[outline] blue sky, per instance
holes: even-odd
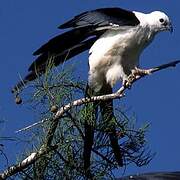
[[[163,1],[165,0],[152,1],[136,0],[132,1],[112,0],[103,0],[99,1],[95,0],[55,0],[51,1],[37,0],[26,1],[22,0],[15,1],[13,0],[0,1],[0,49],[1,56],[0,65],[1,69],[0,74],[1,89],[0,94],[0,118],[6,121],[0,129],[0,135],[9,136],[14,136],[16,130],[37,121],[36,116],[29,108],[15,105],[13,96],[10,92],[11,88],[19,79],[19,74],[25,75],[28,67],[33,60],[32,52],[49,39],[61,32],[57,28],[60,24],[77,14],[83,11],[103,7],[120,7],[132,10],[147,12],[155,10],[160,10],[166,12],[171,18],[174,28],[174,34],[166,32],[159,34],[150,46],[146,49],[141,57],[141,65],[146,68],[162,64],[173,60],[180,59],[179,51],[180,33],[180,25],[179,14],[180,0]],[[180,99],[179,95],[180,89],[180,65],[175,69],[169,69],[150,76],[136,83],[131,90],[126,93],[126,97],[119,106],[124,105],[131,108],[131,111],[135,113],[139,124],[150,122],[151,126],[147,137],[151,151],[158,153],[149,165],[145,167],[139,168],[132,166],[127,168],[126,173],[132,173],[169,170],[170,171],[179,170],[180,158],[179,154],[180,150],[180,145],[179,141],[180,133],[179,129],[180,123]],[[15,162],[16,156],[21,153],[22,145],[11,142],[4,142],[4,149],[11,162]],[[75,60],[79,60],[79,68],[80,74],[83,73],[87,74],[87,52],[82,55],[74,58]],[[4,168],[1,163],[0,170]]]

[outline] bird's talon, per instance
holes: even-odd
[[[132,73],[133,76],[137,79],[141,77],[142,76],[146,75],[150,75],[152,73],[151,70],[147,69],[142,69],[137,68],[133,69],[131,73]]]
[[[130,89],[131,89],[132,84],[131,83],[129,80],[125,80],[123,84],[124,87]]]

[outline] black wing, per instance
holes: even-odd
[[[81,42],[77,43],[79,44],[72,45],[74,46],[68,49],[64,49],[63,51],[58,51],[60,52],[55,53],[55,51],[53,51],[55,55],[48,53],[49,51],[46,52],[46,51],[39,56],[37,58],[30,66],[28,70],[29,71],[34,71],[38,69],[44,65],[43,70],[48,64],[49,63],[43,60],[48,59],[52,56],[53,56],[53,59],[52,59],[55,66],[57,66],[63,62],[83,52],[84,51],[88,50],[94,43],[97,39],[97,37],[93,37],[85,41]],[[54,50],[58,48],[57,47],[59,48],[59,46],[57,46]]]
[[[34,64],[36,64],[36,69],[38,64],[39,65],[40,65],[39,60],[46,56],[42,54],[48,54],[49,56],[63,53],[65,51],[69,50],[74,46],[75,46],[80,43],[87,38],[94,35],[98,37],[99,36],[104,33],[105,30],[114,24],[121,26],[135,26],[139,24],[139,20],[138,20],[133,12],[119,8],[105,8],[101,9],[97,9],[92,11],[85,12],[81,14],[76,16],[71,20],[60,26],[60,28],[71,28],[69,27],[76,28],[57,36],[46,43],[33,53],[33,55],[39,55],[42,57],[38,57],[32,64],[29,69],[29,70],[33,70],[33,65],[35,68]],[[103,29],[99,30],[98,31],[97,27],[104,27]],[[62,62],[64,61],[58,61],[60,62],[58,63]]]
[[[104,30],[103,30],[96,32],[93,27],[87,26],[86,27],[82,27],[73,29],[57,36],[52,39],[45,44],[43,45],[37,50],[32,54],[35,55],[39,55],[35,61],[31,64],[28,70],[33,71],[37,70],[48,63],[47,61],[52,57],[51,61],[53,58],[54,64],[56,66],[73,57],[89,49],[101,34],[103,34]]]
[[[74,29],[71,30],[57,36],[48,41],[47,43],[43,45],[37,50],[32,54],[35,55],[39,55],[45,52],[49,52],[58,53],[60,50],[63,51],[69,48],[70,47],[72,47],[80,42],[90,36],[93,30],[90,26],[86,26],[86,27]]]
[[[67,60],[77,55],[90,48],[97,39],[108,29],[115,24],[121,26],[135,26],[139,24],[139,20],[136,17],[133,12],[129,11],[119,8],[102,8],[104,9],[99,9],[82,13],[82,14],[76,16],[71,20],[66,23],[61,25],[60,28],[72,28],[71,30],[57,36],[53,38],[43,45],[37,50],[32,54],[38,56],[34,62],[30,65],[29,69],[29,73],[24,79],[24,83],[20,82],[13,88],[15,92],[18,88],[21,89],[22,85],[37,78],[37,77],[45,72],[49,60],[53,61],[54,65],[57,66]],[[98,27],[104,27],[99,29]]]
[[[121,26],[135,26],[139,24],[140,22],[132,11],[125,10],[120,8],[101,8],[103,9],[98,9],[90,11],[88,11],[76,16],[71,20],[59,26],[60,29],[68,28],[72,27],[76,27],[93,26],[101,27],[102,26],[108,26],[114,24]]]

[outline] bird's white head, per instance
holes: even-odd
[[[169,18],[164,12],[158,11],[154,11],[148,14],[147,15],[147,19],[148,23],[155,32],[164,31],[170,31],[172,34],[173,30],[172,24]]]

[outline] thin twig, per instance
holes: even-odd
[[[15,133],[17,133],[31,129],[33,127],[43,124],[43,123],[48,121],[50,119],[44,119],[40,121],[32,124],[33,125],[30,125],[19,130],[15,131]]]

